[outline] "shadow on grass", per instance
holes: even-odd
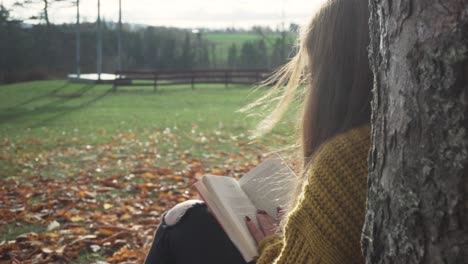
[[[66,98],[64,99],[71,98],[71,99],[74,98],[80,97],[87,92],[92,89],[97,85],[94,84],[87,84],[83,86],[77,91],[72,93],[66,93],[60,94],[56,92],[52,93],[49,94],[49,97],[62,98]]]
[[[113,92],[113,88],[110,88],[103,93],[93,98],[92,99],[73,107],[68,107],[63,111],[60,113],[51,117],[40,121],[32,125],[32,128],[44,126],[61,117],[74,111],[82,109],[87,107],[100,100],[108,95]]]
[[[45,94],[34,97],[27,100],[16,105],[4,109],[2,110],[9,111],[13,111],[18,108],[22,107],[39,100],[52,96],[62,90],[69,86],[69,83],[66,83]]]
[[[183,85],[168,85],[158,86],[156,90],[153,89],[153,86],[150,85],[146,86],[127,86],[123,85],[118,87],[115,91],[115,93],[120,94],[163,94],[186,93],[190,91],[195,93],[202,91],[226,91],[240,89],[252,89],[256,85],[250,86],[251,85],[235,84],[231,84],[227,87],[224,86],[224,84],[208,84],[208,87],[203,84],[196,84],[194,88],[191,87],[190,84],[185,84]]]
[[[66,84],[44,95],[38,96],[15,106],[5,109],[6,113],[0,113],[0,124],[15,120],[24,117],[33,118],[33,116],[40,115],[47,113],[59,113],[48,118],[39,121],[33,124],[32,127],[36,127],[43,126],[60,117],[72,112],[89,106],[90,105],[106,96],[112,92],[112,88],[76,106],[63,106],[75,99],[81,99],[85,93],[96,87],[94,84],[90,85],[89,84],[82,87],[77,92],[59,94],[59,92],[69,85]],[[31,109],[24,109],[27,105],[44,98],[55,98],[50,102],[37,107],[31,107]]]

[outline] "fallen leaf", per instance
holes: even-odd
[[[98,245],[90,245],[91,250],[94,252],[96,252],[100,250],[102,248]]]
[[[60,227],[60,223],[55,220],[53,221],[48,225],[47,229],[48,231],[52,231],[59,228]]]
[[[70,218],[70,221],[73,222],[81,222],[85,220],[83,217],[79,216],[74,216]]]

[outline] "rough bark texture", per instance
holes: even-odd
[[[371,39],[370,54],[371,67],[374,73],[373,126],[372,133],[373,146],[370,153],[368,207],[362,240],[364,253],[367,263],[468,263],[468,66],[468,0],[370,0],[371,17],[370,22]]]

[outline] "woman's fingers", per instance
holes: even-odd
[[[277,230],[277,225],[275,219],[273,218],[264,211],[263,210],[259,210],[257,213],[257,217],[259,224],[259,225],[265,236],[269,236],[275,234]]]
[[[267,221],[269,226],[274,227],[276,231],[277,227],[277,220],[268,214],[264,211],[260,211],[262,212],[262,218],[266,220],[264,221]]]
[[[245,220],[248,228],[251,234],[254,238],[256,240],[257,244],[266,237],[277,233],[277,221],[272,217],[262,210],[258,210],[257,213],[257,219],[259,228],[248,216],[245,216]]]
[[[281,207],[277,207],[277,217],[278,221],[281,221],[283,218],[285,214],[285,212]]]
[[[247,216],[245,216],[245,220],[248,228],[251,234],[254,238],[257,243],[258,244],[265,236],[263,232],[259,229],[257,227],[253,221]]]

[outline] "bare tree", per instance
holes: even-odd
[[[373,119],[372,146],[369,165],[369,182],[368,207],[362,240],[367,263],[468,263],[468,0],[370,0],[371,17],[370,21],[371,41],[370,56],[374,79]]]
[[[38,15],[33,15],[35,16],[30,17],[30,19],[36,19],[40,20],[43,19],[46,23],[47,27],[50,27],[49,11],[51,5],[55,3],[62,2],[70,2],[75,4],[79,3],[75,0],[76,1],[70,0],[22,0],[21,1],[17,1],[14,5],[18,7],[26,8],[31,6],[40,5],[42,6],[41,10]]]

